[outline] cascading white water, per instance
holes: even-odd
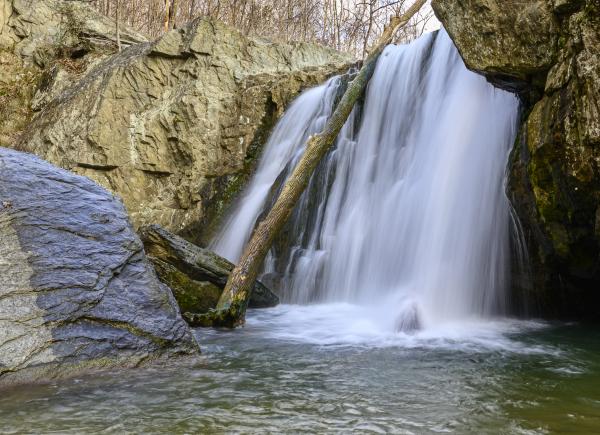
[[[255,174],[244,191],[234,211],[226,220],[220,232],[210,246],[222,256],[233,261],[238,260],[260,214],[264,208],[274,184],[284,169],[299,159],[309,136],[322,131],[328,118],[332,114],[334,99],[341,81],[339,77],[334,77],[324,85],[308,90],[295,100],[275,127],[266,145]]]
[[[286,302],[299,303],[344,301],[376,306],[380,320],[395,329],[407,330],[465,318],[504,312],[508,269],[509,205],[503,191],[504,172],[510,147],[514,140],[519,101],[512,94],[493,88],[484,78],[467,70],[444,30],[403,46],[388,46],[381,56],[367,90],[364,106],[355,110],[341,132],[336,145],[320,165],[284,233],[270,253],[264,271]],[[261,212],[269,206],[274,194],[302,153],[307,136],[322,129],[331,112],[341,80],[336,78],[301,95],[284,115],[267,144],[257,172],[211,247],[231,260],[236,262]]]

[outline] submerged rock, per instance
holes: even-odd
[[[508,194],[522,224],[531,264],[532,280],[518,279],[517,297],[525,294],[531,306],[540,307],[543,314],[567,316],[599,316],[600,290],[600,5],[597,0],[518,0],[508,2],[504,0],[434,0],[431,4],[458,47],[468,67],[484,74],[494,83],[520,91],[524,105],[524,116],[510,162]]]
[[[182,312],[202,314],[215,307],[226,283],[234,264],[211,251],[197,246],[169,232],[157,225],[151,225],[139,229],[148,256],[154,265],[160,279],[171,288],[178,302]],[[279,297],[257,280],[249,302],[249,308],[263,308],[276,306],[279,302]]]
[[[0,147],[0,385],[49,379],[67,375],[84,368],[138,365],[150,359],[196,354],[199,349],[168,288],[159,281],[145,256],[142,243],[131,226],[124,207],[119,200],[92,181],[55,167],[31,155]]]
[[[395,325],[395,329],[397,332],[412,333],[416,332],[422,328],[418,307],[416,303],[412,302],[404,302],[400,307],[399,312],[396,318]]]

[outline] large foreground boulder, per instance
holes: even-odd
[[[172,289],[182,311],[199,314],[204,313],[216,306],[231,271],[235,267],[232,263],[211,251],[197,246],[169,232],[157,225],[151,225],[140,228],[140,234],[149,258],[154,265],[160,279]],[[257,280],[249,304],[250,308],[263,308],[275,306],[279,303],[279,297]]]
[[[509,195],[522,224],[531,266],[531,280],[517,280],[520,295],[526,289],[545,314],[568,316],[599,316],[600,292],[600,2],[593,0],[433,0],[433,7],[458,47],[468,67],[484,74],[494,83],[521,92],[524,104],[524,116],[509,167]]]
[[[197,353],[198,346],[184,321],[169,289],[160,282],[145,257],[142,243],[131,226],[122,203],[112,195],[89,179],[69,173],[31,155],[0,147],[0,385],[24,381],[44,380],[73,373],[84,368],[136,365],[151,359]]]

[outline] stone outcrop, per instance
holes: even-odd
[[[4,0],[0,4],[0,48],[10,47],[14,44],[15,38],[13,33],[11,29],[9,28],[8,23],[13,11],[12,8],[12,2]]]
[[[157,225],[151,225],[140,228],[140,234],[149,258],[154,265],[160,279],[171,288],[183,313],[189,312],[198,314],[205,313],[209,310],[215,308],[231,271],[235,267],[232,263],[209,250],[201,248],[169,232]],[[257,280],[254,286],[253,292],[249,304],[250,308],[263,308],[276,306],[279,302],[279,297]]]
[[[159,281],[145,256],[142,243],[131,226],[124,207],[118,199],[92,181],[55,167],[34,156],[0,147],[0,385],[49,379],[71,374],[75,371],[97,367],[132,366],[153,359],[198,353],[198,346],[184,321],[169,289]]]
[[[558,22],[546,0],[484,0],[446,1],[434,0],[432,7],[455,43],[467,67],[486,75],[490,81],[510,90],[526,90],[532,82],[543,83],[545,75],[554,62],[554,51],[558,36]]]
[[[86,1],[68,0],[0,0],[0,49],[11,49],[24,58],[42,65],[50,54],[58,50],[74,50],[89,51],[100,48],[108,48],[112,50],[116,47],[116,27],[113,20],[97,12]],[[123,26],[120,37],[124,46],[146,41],[144,36],[128,28]]]
[[[32,152],[58,165],[91,178],[121,196],[136,226],[155,223],[196,240],[247,178],[273,124],[289,102],[303,89],[321,82],[331,75],[347,69],[350,58],[327,48],[304,43],[280,44],[245,36],[221,23],[207,19],[197,19],[184,27],[170,32],[154,43],[137,44],[95,64],[75,82],[65,82],[65,75],[49,73],[34,101],[37,112],[17,148]]]
[[[0,0],[0,146],[13,146],[21,133],[31,120],[34,110],[40,110],[49,99],[63,88],[76,81],[91,67],[117,50],[114,21],[94,10],[88,2],[73,0]],[[146,41],[145,37],[123,26],[121,38],[125,46]],[[51,81],[60,82],[62,86],[54,86],[51,94],[44,92],[36,93],[37,88]]]
[[[493,82],[506,88],[520,90],[524,104],[524,114],[519,136],[511,158],[508,193],[523,226],[532,268],[530,290],[543,312],[555,315],[598,316],[597,306],[600,301],[600,3],[596,0],[466,0],[433,0],[433,7],[458,47],[469,68],[484,74]]]

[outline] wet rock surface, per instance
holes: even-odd
[[[69,173],[31,155],[0,147],[0,277],[0,385],[45,380],[68,375],[87,368],[135,366],[152,359],[196,354],[199,349],[186,324],[169,289],[159,281],[145,256],[142,243],[132,228],[122,203],[114,196],[89,179]]]
[[[183,313],[204,313],[215,307],[228,279],[230,273],[235,265],[211,251],[192,244],[157,225],[151,225],[140,228],[140,234],[149,258],[154,265],[160,279],[172,289],[175,296]],[[257,280],[249,302],[249,308],[263,308],[276,306],[279,302],[279,297]]]
[[[600,302],[600,5],[597,0],[514,1],[476,0],[433,0],[433,7],[458,47],[468,67],[487,76],[492,83],[519,91],[523,99],[523,119],[510,162],[508,194],[521,222],[531,265],[530,280],[518,279],[518,295],[527,294],[535,311],[550,315],[574,317],[599,317],[597,307]]]

